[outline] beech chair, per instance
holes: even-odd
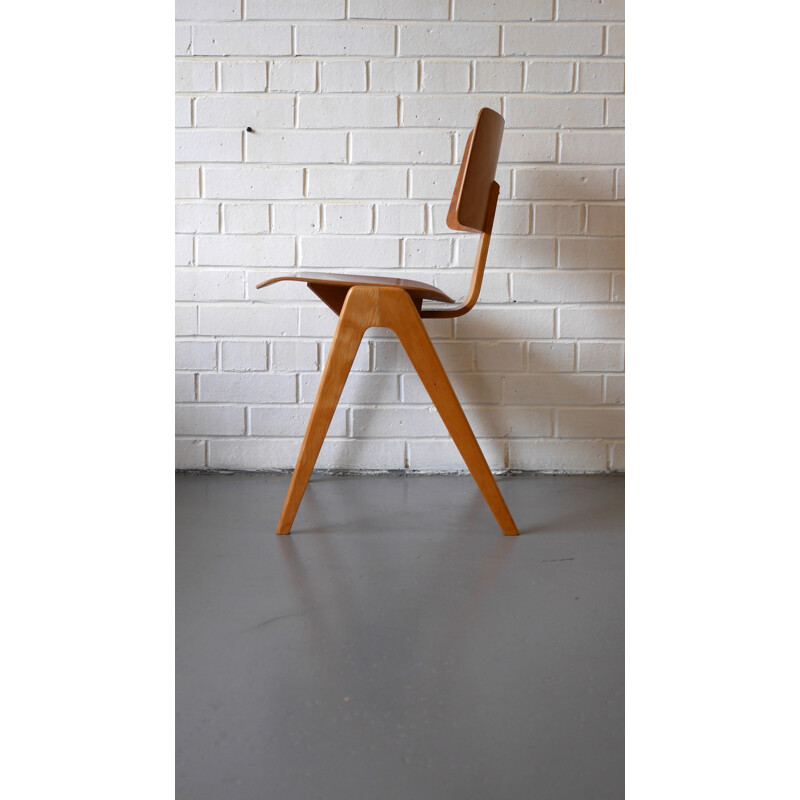
[[[414,280],[318,272],[301,272],[264,281],[257,288],[284,280],[303,281],[339,318],[277,528],[278,535],[289,533],[364,332],[371,327],[391,328],[398,337],[501,529],[505,535],[518,535],[517,528],[424,326],[421,319],[457,317],[467,313],[475,304],[479,296],[499,191],[499,184],[494,180],[504,126],[504,117],[490,109],[484,108],[479,111],[475,125],[468,137],[446,221],[450,229],[479,233],[480,237],[469,290],[463,303],[459,305],[436,287]],[[423,300],[451,303],[453,307],[423,308]]]

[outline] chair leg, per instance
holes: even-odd
[[[339,319],[317,392],[310,417],[276,531],[277,534],[289,534],[293,522],[347,378],[365,329],[345,307]]]
[[[518,535],[517,528],[454,391],[413,302],[405,292],[399,291],[394,302],[381,304],[382,324],[391,327],[398,336],[449,432],[502,531],[506,535]]]

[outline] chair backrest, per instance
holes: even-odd
[[[467,141],[446,221],[450,229],[478,232],[485,232],[491,187],[494,181],[504,127],[504,119],[500,114],[488,108],[482,108],[478,113],[475,125]]]
[[[475,304],[479,296],[489,245],[499,189],[495,176],[504,127],[504,117],[488,108],[482,108],[478,113],[476,124],[468,138],[446,221],[451,229],[481,233],[470,286],[465,299],[460,305],[447,309],[421,309],[422,318],[450,318],[465,315]]]

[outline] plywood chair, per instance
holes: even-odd
[[[500,527],[505,535],[517,535],[518,531],[459,402],[422,322],[426,318],[445,318],[461,316],[473,307],[479,296],[499,191],[499,184],[494,180],[504,126],[504,118],[489,108],[479,110],[475,126],[468,138],[447,217],[450,229],[480,233],[480,238],[470,286],[465,301],[459,305],[434,286],[412,280],[317,272],[302,272],[261,282],[257,289],[282,280],[303,281],[339,318],[277,529],[278,535],[289,533],[322,444],[364,333],[370,326],[391,328],[397,335]],[[454,304],[449,308],[422,308],[424,299]]]

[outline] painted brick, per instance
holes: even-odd
[[[419,0],[350,0],[350,8],[349,17],[355,19],[378,19],[399,20],[414,19],[433,20],[437,19],[444,20],[448,19],[449,9],[449,0],[428,0],[424,3],[420,3]]]
[[[238,372],[222,372],[220,373],[201,373],[199,377],[199,399],[200,403],[211,402],[242,403],[281,403],[294,402],[296,398],[296,383],[294,375]]]
[[[439,441],[415,441],[409,442],[409,469],[425,471],[466,471],[467,467],[457,448],[451,439],[443,439]],[[505,469],[505,449],[502,442],[490,440],[480,440],[479,445],[491,470],[498,471]],[[488,516],[489,512],[485,509],[484,513]]]
[[[244,285],[243,274],[241,270],[212,270],[204,269],[181,269],[176,272],[176,279],[175,296],[177,301],[193,301],[244,300]]]
[[[605,392],[604,403],[623,404],[625,401],[625,377],[620,375],[611,375],[605,377]]]
[[[398,381],[397,376],[389,375],[354,372],[348,377],[340,399],[340,403],[375,404],[395,403],[399,400]],[[321,373],[308,373],[300,375],[300,385],[301,401],[305,403],[314,401],[321,377]]]
[[[303,437],[311,414],[311,405],[276,406],[253,406],[250,410],[250,432],[252,436],[285,437]],[[326,435],[342,437],[346,436],[346,417],[347,411],[345,407],[339,406],[334,412],[331,422]],[[295,453],[299,453],[299,441],[295,446]]]
[[[338,95],[334,96],[312,95],[302,95],[297,98],[298,110],[298,126],[308,128],[327,127],[352,128],[354,123],[369,124],[376,127],[395,127],[397,123],[397,101],[395,97],[386,95]]]
[[[396,341],[375,341],[374,346],[374,372],[408,372],[414,370],[402,345]],[[437,355],[448,372],[470,372],[473,368],[473,362],[474,344],[467,342],[445,342],[439,341],[434,344]]]
[[[602,25],[579,25],[567,24],[537,25],[511,24],[504,26],[504,56],[545,56],[600,55],[602,51]]]
[[[506,99],[506,125],[511,128],[590,128],[603,126],[603,99],[598,97],[579,97],[574,95],[567,97],[548,97],[513,95]]]
[[[196,166],[192,168],[176,168],[175,173],[175,194],[176,198],[184,199],[199,198],[200,194],[199,169]]]
[[[559,309],[559,338],[624,338],[624,311],[621,307],[607,306],[595,306],[597,307],[565,308]]]
[[[611,56],[622,57],[625,55],[625,25],[609,25],[607,28],[607,54]]]
[[[176,453],[175,458],[175,465],[176,469],[204,469],[206,465],[205,462],[205,442],[198,440],[176,439],[175,444]]]
[[[366,234],[372,232],[373,222],[372,205],[353,203],[325,203],[323,211],[324,227],[325,232],[331,234]]]
[[[527,346],[528,352],[528,372],[572,372],[574,367],[575,351],[573,344],[564,342],[529,342]]]
[[[625,252],[624,239],[618,237],[614,238],[595,238],[561,239],[559,243],[559,266],[568,269],[612,269],[624,267]]]
[[[556,234],[576,235],[584,233],[585,205],[556,205],[536,204],[534,208],[534,233],[543,235]]]
[[[578,67],[578,76],[577,87],[580,92],[616,93],[624,91],[624,64],[620,62],[592,61],[588,62],[579,62]]]
[[[320,91],[325,92],[344,92],[367,91],[367,69],[365,61],[333,61],[331,62],[324,62],[320,65],[321,73],[321,80]]]
[[[319,368],[317,343],[313,341],[291,341],[277,340],[272,343],[272,370],[280,372],[314,371]]]
[[[499,235],[510,234],[522,235],[530,233],[531,221],[531,208],[529,204],[503,204],[498,206],[493,225],[493,234]]]
[[[625,231],[625,210],[623,205],[599,205],[589,204],[588,209],[588,231],[589,235],[611,236],[624,235]]]
[[[209,198],[226,199],[298,199],[303,197],[303,169],[291,167],[270,167],[205,168],[204,173],[204,196]]]
[[[529,163],[534,162],[554,162],[556,157],[557,135],[551,132],[508,130],[504,133],[500,156],[500,162],[510,163],[517,162]]]
[[[608,127],[624,127],[625,123],[625,102],[624,97],[612,97],[607,99],[607,123]]]
[[[609,300],[610,278],[609,273],[585,273],[574,275],[558,271],[536,270],[511,274],[511,299],[517,302],[559,303],[604,302]]]
[[[179,92],[210,92],[215,91],[215,66],[214,62],[190,61],[180,61],[175,63],[175,90]]]
[[[175,428],[177,435],[221,436],[231,435],[236,436],[245,434],[245,419],[244,408],[226,405],[193,404],[176,405]]]
[[[289,128],[293,126],[293,99],[289,97],[271,96],[266,95],[258,97],[231,95],[216,95],[197,98],[195,102],[195,123],[197,127],[228,127],[243,128],[250,126],[257,130],[263,127],[284,127]]]
[[[487,267],[500,267],[509,269],[518,268],[527,268],[542,269],[555,266],[555,253],[552,240],[546,239],[539,239],[527,237],[498,237],[493,242],[493,246],[487,258]]]
[[[470,63],[460,61],[438,61],[422,60],[421,90],[427,92],[467,92],[470,87]]]
[[[455,127],[471,128],[474,124],[479,110],[484,107],[488,107],[500,113],[500,98],[495,95],[459,95],[430,95],[406,96],[402,97],[401,118],[401,125],[408,127],[443,127],[449,130]]]
[[[610,454],[610,467],[612,471],[619,472],[624,472],[625,468],[625,442],[612,442],[609,448]]]
[[[176,341],[175,346],[175,370],[212,370],[216,368],[216,343],[212,341]]]
[[[578,345],[578,372],[624,372],[624,344],[607,342],[592,342],[580,341]]]
[[[492,343],[477,343],[476,348],[476,362],[477,370],[481,372],[492,372],[496,371],[503,372],[525,371],[525,351],[523,342],[494,342]]]
[[[320,231],[320,206],[316,203],[311,204],[307,203],[302,204],[276,203],[273,209],[273,233],[282,234],[308,234]]]
[[[390,130],[356,131],[352,132],[352,163],[449,164],[451,160],[451,138],[449,133],[443,131]]]
[[[346,131],[309,131],[294,130],[283,132],[270,131],[245,133],[245,161],[250,162],[259,162],[285,164],[295,163],[301,165],[316,163],[346,163],[347,157]]]
[[[387,204],[377,203],[376,208],[376,233],[383,234],[391,233],[404,234],[419,234],[425,232],[425,210],[423,205],[418,203],[412,204]]]
[[[468,412],[471,427],[477,437],[489,437],[497,439],[544,436],[548,437],[553,435],[552,409],[504,405],[500,408],[492,407],[471,407]]]
[[[337,236],[300,237],[300,267],[363,267],[384,268],[399,267],[399,240],[393,237]]]
[[[247,23],[196,25],[193,30],[192,51],[195,56],[263,56],[267,54],[271,56],[291,55],[291,25]]]
[[[268,368],[267,347],[266,342],[234,341],[226,341],[221,343],[221,367],[223,371],[240,371],[244,372],[259,371],[264,371]]]
[[[505,377],[506,387],[505,401],[509,404],[554,406],[552,405],[596,405],[602,402],[602,380],[601,376],[583,375],[572,375],[560,373],[538,373],[526,375],[509,375]]]
[[[455,300],[461,301],[465,298],[471,282],[472,268],[468,270],[451,270],[438,272],[435,279],[435,285]],[[487,270],[484,274],[481,286],[480,299],[482,303],[509,303],[508,282],[507,272]]]
[[[176,128],[182,128],[191,127],[192,123],[192,108],[191,110],[192,99],[188,97],[175,97],[175,124]]]
[[[558,8],[557,19],[578,21],[585,20],[624,20],[624,0],[558,0]]]
[[[366,439],[379,438],[395,438],[433,436],[447,437],[448,433],[437,411],[431,407],[371,408],[355,407],[352,412],[353,437]]]
[[[500,38],[499,26],[478,24],[474,25],[456,25],[446,24],[421,24],[397,25],[399,41],[398,56],[450,56],[463,57],[466,52],[474,56],[500,56],[499,46]]]
[[[230,303],[218,305],[203,305],[199,306],[198,333],[209,336],[296,336],[298,332],[298,312],[296,308],[278,306],[274,304],[267,305],[251,304],[246,305]]]
[[[455,373],[449,376],[454,390],[462,405],[477,404],[499,404],[503,402],[503,376],[496,374]],[[402,374],[403,398],[404,403],[415,404],[430,404],[431,400],[421,381],[416,373]]]
[[[240,0],[175,0],[175,19],[180,20],[241,20],[241,5]]]
[[[175,372],[175,403],[186,402],[193,402],[195,398],[195,373]]]
[[[430,237],[420,238],[409,237],[405,241],[405,252],[404,266],[412,268],[436,268],[449,266],[451,261],[451,240],[447,238],[434,238]]]
[[[267,62],[249,61],[237,62],[223,61],[220,66],[221,92],[262,92],[266,90],[267,84]]]
[[[175,312],[175,336],[185,336],[197,334],[197,305],[178,304],[176,301]]]
[[[360,25],[351,23],[314,24],[301,24],[296,27],[296,51],[298,55],[343,56],[393,55],[395,48],[395,33],[393,25],[382,25],[378,24]]]
[[[401,198],[406,197],[407,170],[403,168],[369,168],[349,166],[345,168],[336,168],[312,167],[308,169],[308,197],[326,199],[378,199]]]
[[[493,467],[577,471],[624,470],[623,430],[624,212],[624,30],[621,0],[505,0],[501,3],[475,0],[304,0],[282,5],[274,1],[179,0],[178,15],[191,18],[176,25],[176,157],[186,166],[176,169],[176,364],[181,412],[175,459],[187,468],[282,469],[293,468],[338,317],[298,282],[284,281],[258,291],[257,283],[302,269],[397,275],[433,284],[460,302],[468,290],[478,236],[449,230],[445,218],[467,136],[480,107],[502,108],[507,121],[497,178],[501,192],[479,303],[467,317],[423,321]],[[378,327],[366,333],[318,463],[321,468],[465,469],[394,333]],[[253,383],[252,378],[277,378],[279,383]]]
[[[624,273],[615,273],[612,277],[612,291],[611,298],[613,302],[625,302],[625,277]]]
[[[219,209],[218,204],[186,203],[177,203],[175,207],[175,231],[181,233],[190,233],[201,232],[206,233],[217,232],[219,228]]]
[[[295,259],[295,245],[294,238],[290,236],[260,235],[224,235],[208,236],[202,235],[197,237],[198,249],[198,261],[199,265],[228,266],[293,266]]]
[[[526,63],[526,88],[527,92],[544,93],[553,93],[570,92],[573,85],[574,64],[570,61],[537,61]]]
[[[519,168],[514,169],[514,198],[534,200],[613,200],[613,170],[606,168],[554,168],[542,167],[529,169]]]
[[[456,330],[458,339],[504,339],[516,337],[530,339],[548,339],[553,337],[554,329],[554,313],[552,309],[507,307],[499,309],[487,308],[479,303],[469,314],[456,319]]]
[[[175,239],[175,264],[182,266],[193,264],[193,237],[190,235],[180,234],[176,234]]]
[[[567,164],[620,164],[624,162],[624,134],[620,132],[583,132],[579,133],[565,132],[561,136],[560,162]]]
[[[247,0],[246,14],[248,19],[290,20],[321,19],[329,20],[336,19],[343,19],[345,15],[345,0],[292,0],[289,4],[278,0]]]
[[[534,439],[532,440],[517,440],[509,442],[509,469],[515,469],[547,472],[584,473],[605,472],[606,458],[606,447],[604,443],[597,441],[558,440]]]
[[[313,61],[280,61],[270,62],[268,85],[270,92],[314,92],[317,84],[317,63]]]
[[[417,199],[444,199],[452,196],[458,173],[458,168],[453,166],[440,168],[424,167],[416,167],[411,170],[411,188],[410,197]]]
[[[457,0],[454,11],[454,20],[507,21],[533,21],[552,20],[553,5],[551,0],[503,0],[503,2],[486,2],[486,0]]]
[[[522,90],[523,74],[523,61],[482,61],[478,60],[475,66],[475,90],[479,92],[518,92]]]
[[[240,131],[204,131],[192,129],[190,130],[176,130],[175,137],[175,162],[242,162],[242,137]]]
[[[268,233],[270,228],[269,215],[269,203],[224,203],[222,207],[223,225],[225,233],[232,234],[247,234]]]
[[[418,66],[416,61],[386,60],[373,60],[369,62],[370,76],[370,91],[412,92],[417,90],[418,83]]]
[[[599,438],[624,438],[624,410],[614,408],[600,408],[598,409],[557,409],[556,414],[556,435],[560,438],[594,439]]]
[[[192,33],[190,25],[175,25],[175,56],[186,56],[191,55],[192,43]]]

